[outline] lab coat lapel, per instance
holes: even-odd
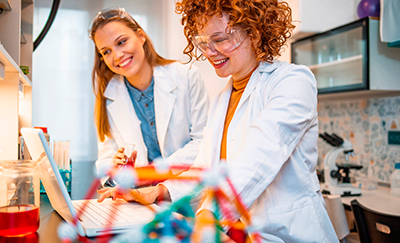
[[[171,117],[174,105],[176,100],[176,96],[173,91],[178,87],[172,77],[171,78],[161,65],[154,68],[154,103],[155,109],[156,125],[157,135],[161,152],[164,155],[165,138],[168,127]]]
[[[240,108],[243,104],[250,96],[250,95],[256,87],[257,83],[259,79],[260,74],[259,73],[259,68],[261,67],[258,67],[253,73],[250,78],[241,97],[237,107],[236,110],[236,111],[240,109]]]
[[[115,124],[117,129],[120,133],[125,143],[131,143],[137,146],[144,143],[143,142],[142,136],[140,128],[140,122],[133,107],[131,100],[122,76],[116,74],[110,82],[105,92],[105,95],[108,100],[107,108],[112,119]],[[118,144],[118,146],[123,146],[123,144]]]
[[[260,77],[264,72],[268,73],[272,73],[277,67],[279,62],[277,61],[271,64],[263,62],[261,62],[258,68],[253,72],[247,85],[236,109],[237,110],[241,109],[240,108],[244,103],[250,96],[251,94],[255,89],[258,83],[259,83]]]
[[[211,139],[207,139],[208,143],[205,145],[206,149],[205,154],[210,157],[205,159],[212,162],[211,163],[219,162],[220,158],[220,151],[221,143],[223,132],[227,109],[231,94],[232,90],[232,80],[230,80],[220,94],[214,101],[215,106],[212,115],[210,115],[208,124],[213,124],[211,128]]]

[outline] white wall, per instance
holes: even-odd
[[[70,0],[62,1],[54,22],[45,38],[33,54],[32,81],[32,92],[33,108],[32,126],[47,126],[51,141],[58,140],[70,140],[70,154],[73,168],[72,177],[72,195],[74,199],[83,197],[87,188],[92,182],[94,177],[91,168],[97,156],[96,134],[93,121],[94,97],[91,84],[91,71],[93,64],[93,46],[87,34],[88,25],[90,20],[102,6],[103,1],[89,1]],[[49,16],[52,0],[35,0],[33,35],[35,39],[38,36]]]

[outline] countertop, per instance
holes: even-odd
[[[341,199],[343,204],[346,206],[350,206],[350,202],[356,198],[358,202],[366,207],[378,212],[391,215],[400,216],[400,198],[396,198],[390,195],[390,188],[385,186],[378,186],[377,189],[371,190],[361,189],[361,196],[342,197]]]

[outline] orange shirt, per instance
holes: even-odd
[[[227,110],[224,126],[223,134],[221,142],[220,160],[221,159],[226,159],[226,146],[227,132],[228,128],[236,109],[242,95],[248,82],[249,81],[252,74],[257,67],[255,69],[243,78],[239,80],[233,80],[233,87],[232,91]]]

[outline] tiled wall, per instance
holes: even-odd
[[[350,159],[350,162],[358,163],[364,166],[361,170],[352,172],[357,176],[367,174],[368,167],[371,163],[377,172],[379,181],[386,182],[390,181],[390,175],[394,169],[394,162],[400,162],[400,145],[388,145],[388,130],[400,130],[400,96],[395,97],[376,98],[364,100],[340,101],[321,101],[318,108],[319,118],[319,129],[320,133],[326,132],[331,134],[332,132],[350,141],[354,146],[355,157]],[[323,169],[323,160],[325,156],[333,147],[328,144],[320,138],[318,142],[319,155],[318,164],[319,169]],[[344,161],[344,156],[339,156],[338,161]]]

